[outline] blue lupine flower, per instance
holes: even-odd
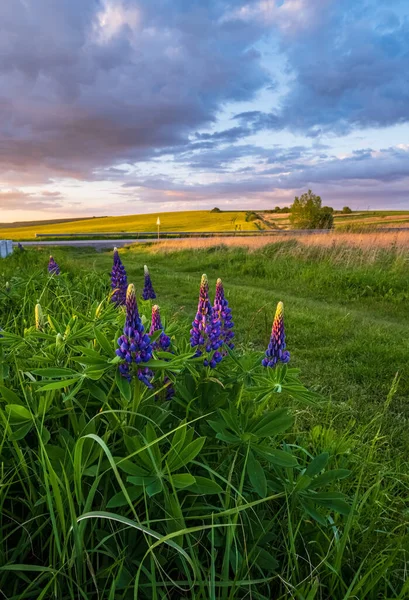
[[[60,273],[60,269],[58,264],[57,264],[52,256],[50,256],[48,266],[48,272],[53,275],[59,275]]]
[[[111,273],[111,287],[113,291],[111,299],[117,306],[121,306],[125,304],[128,284],[127,283],[127,275],[123,264],[119,256],[117,248],[115,246],[113,257],[113,267]]]
[[[161,322],[160,311],[159,306],[155,305],[152,308],[152,315],[151,326],[149,332],[149,336],[153,337],[152,336],[157,330],[162,330],[162,332],[158,339],[152,344],[154,350],[159,350],[168,351],[170,344],[170,338],[163,331],[163,327]]]
[[[217,350],[224,344],[220,339],[220,322],[218,318],[214,316],[212,307],[209,300],[209,289],[207,276],[203,274],[201,281],[198,306],[197,312],[190,331],[191,338],[190,339],[191,347],[196,349],[195,357],[205,355],[204,361],[204,365],[213,368],[222,360],[222,354]]]
[[[145,264],[144,269],[144,287],[142,295],[143,300],[155,299],[156,297],[153,287],[149,271],[147,266]]]
[[[223,344],[233,350],[234,346],[232,340],[235,334],[233,330],[234,324],[232,317],[232,312],[225,297],[222,281],[219,277],[216,283],[216,291],[214,304],[213,308],[214,316],[220,320],[220,338]],[[222,354],[226,354],[225,350]]]
[[[127,289],[126,298],[126,319],[123,334],[117,341],[119,347],[116,351],[116,355],[126,361],[119,366],[120,373],[130,381],[132,376],[130,366],[133,364],[139,365],[151,361],[153,351],[149,336],[145,332],[144,327],[141,321],[139,314],[136,298],[135,288],[133,284],[130,284]],[[150,381],[153,375],[151,370],[147,367],[139,367],[137,370],[137,376],[144,384],[151,388],[153,387]]]
[[[290,359],[290,353],[286,349],[284,323],[284,307],[282,302],[279,302],[277,306],[276,312],[273,324],[270,342],[266,351],[265,357],[262,361],[262,365],[265,367],[274,367],[279,361],[283,363],[288,363]]]
[[[19,251],[24,251],[24,247],[23,246],[19,241],[17,245]]]

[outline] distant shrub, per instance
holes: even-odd
[[[352,212],[351,208],[347,206],[344,206],[342,210],[342,213],[345,214],[351,214]]]
[[[214,213],[220,213],[222,212],[221,209],[217,208],[219,207],[215,207],[209,212]]]
[[[321,206],[322,202],[321,197],[317,196],[310,190],[307,192],[300,196],[302,197],[296,197],[291,207],[290,221],[292,226],[297,229],[321,229],[332,228],[334,223],[333,214],[333,210],[331,207]]]

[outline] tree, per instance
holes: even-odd
[[[214,213],[220,213],[222,212],[221,209],[217,208],[219,207],[215,207],[209,212]]]
[[[352,212],[351,208],[347,206],[344,206],[342,210],[342,213],[347,214],[351,214]]]
[[[303,194],[299,197],[295,197],[294,201],[291,207],[290,222],[294,229],[316,229],[333,228],[333,209],[330,207],[321,207],[322,202],[321,197],[317,196],[310,189],[308,192]]]

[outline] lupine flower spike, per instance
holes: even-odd
[[[148,334],[152,337],[152,336],[156,331],[161,330],[162,332],[157,340],[152,343],[153,350],[157,350],[168,351],[170,346],[170,338],[163,331],[163,327],[161,322],[160,311],[159,306],[155,305],[152,308],[152,315],[151,326]],[[175,392],[170,380],[166,375],[163,384],[168,384],[166,390],[166,400],[170,400],[174,396]]]
[[[215,318],[220,319],[220,338],[223,344],[233,350],[234,346],[232,339],[235,335],[233,330],[234,324],[232,318],[232,312],[225,297],[223,284],[221,279],[219,278],[216,283],[216,289],[215,300],[213,309]],[[226,351],[222,352],[222,354],[226,354]]]
[[[163,331],[163,327],[161,321],[160,310],[158,305],[154,305],[152,308],[152,315],[151,326],[149,332],[149,336],[153,337],[152,336],[156,331],[161,330],[162,332],[159,337],[152,344],[154,350],[158,350],[167,351],[170,345],[170,338]]]
[[[52,256],[50,256],[48,266],[48,272],[53,275],[59,275],[60,273],[60,269],[58,264],[57,264]]]
[[[44,327],[44,317],[41,305],[38,302],[35,307],[35,326],[38,331],[42,331]]]
[[[207,276],[202,274],[200,289],[198,308],[190,333],[191,337],[190,340],[192,348],[196,348],[196,356],[207,355],[204,359],[204,365],[213,368],[222,360],[222,356],[218,349],[223,343],[220,339],[220,321],[214,316],[212,307],[209,300],[209,288]]]
[[[24,247],[23,246],[19,241],[17,246],[19,251],[24,251]]]
[[[143,291],[142,296],[144,300],[155,299],[156,295],[154,291],[149,271],[147,266],[145,264],[144,269],[144,287]]]
[[[126,319],[124,329],[124,333],[118,340],[118,348],[115,353],[126,362],[119,366],[120,373],[130,381],[131,379],[130,365],[134,362],[137,366],[141,363],[147,363],[152,357],[152,347],[149,336],[145,332],[144,327],[141,321],[139,314],[136,298],[135,288],[133,284],[129,284],[126,295]],[[137,370],[138,377],[143,383],[149,387],[153,387],[149,380],[152,378],[152,372],[146,367],[142,367]]]
[[[288,363],[290,359],[290,354],[286,349],[284,323],[284,307],[282,302],[279,302],[277,306],[276,312],[273,324],[270,342],[266,351],[265,357],[262,361],[262,365],[265,367],[274,367],[279,361],[283,363]]]
[[[117,306],[121,306],[125,304],[128,284],[127,281],[127,275],[123,264],[119,256],[117,248],[115,246],[113,257],[113,267],[111,273],[111,287],[113,291],[111,299]]]

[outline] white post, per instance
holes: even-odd
[[[160,239],[160,226],[161,222],[160,221],[160,217],[158,217],[156,222],[157,226],[158,240]]]
[[[11,255],[13,253],[13,249],[12,240],[6,240],[7,254],[7,255]]]

